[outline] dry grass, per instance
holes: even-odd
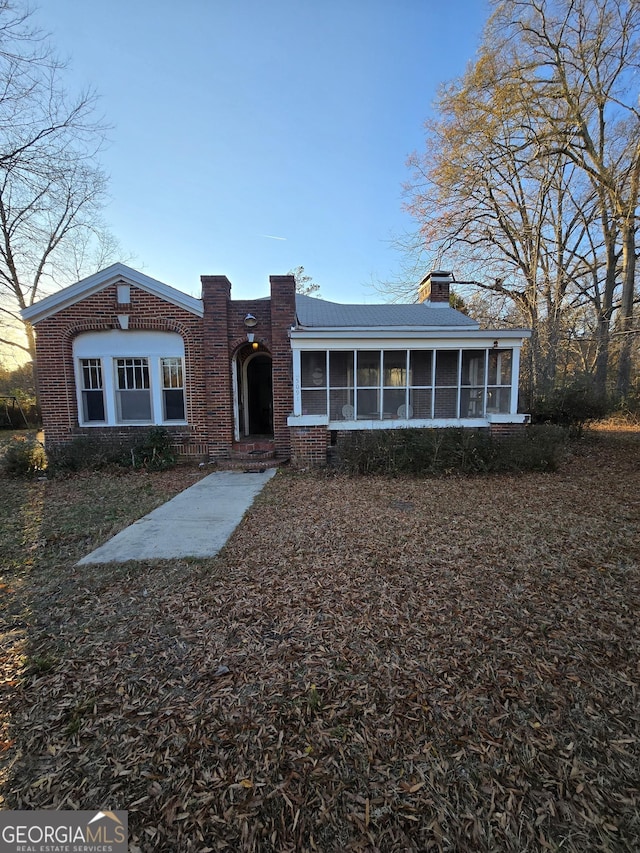
[[[470,479],[384,480],[286,473],[272,479],[222,554],[216,559],[76,569],[74,561],[134,515],[148,509],[192,474],[75,478],[65,482],[1,483],[0,513],[6,629],[0,639],[5,808],[128,808],[132,851],[546,851],[634,851],[640,849],[639,658],[640,432],[588,440],[559,473]]]

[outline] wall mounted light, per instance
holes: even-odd
[[[496,349],[499,347],[499,344],[497,340],[494,340],[493,344],[493,348]]]
[[[250,345],[251,343],[251,346],[253,350],[257,350],[259,348],[259,344],[256,340],[255,342],[255,337],[254,333],[249,332],[251,333],[247,333],[247,340]]]
[[[249,313],[244,317],[244,324],[246,328],[254,328],[257,324],[257,318],[253,314]]]

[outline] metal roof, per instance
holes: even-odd
[[[479,324],[471,318],[443,303],[431,304],[427,302],[415,304],[343,304],[331,302],[296,293],[296,309],[298,324],[304,328],[361,328],[374,329],[400,327],[407,328],[446,329],[479,329]]]

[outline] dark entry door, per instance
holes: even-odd
[[[273,435],[273,405],[271,360],[268,356],[258,355],[251,359],[247,365],[247,384],[249,427],[249,434]]]

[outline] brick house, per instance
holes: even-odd
[[[179,453],[216,460],[254,452],[305,464],[325,462],[329,446],[341,432],[358,429],[461,426],[507,432],[526,422],[528,416],[517,413],[520,351],[528,330],[481,330],[476,322],[449,306],[450,273],[432,272],[421,284],[418,304],[345,305],[296,294],[293,276],[270,276],[270,297],[251,300],[231,300],[231,284],[225,276],[202,276],[202,299],[197,299],[119,263],[37,302],[22,314],[36,329],[39,392],[47,447],[63,443],[80,434],[102,434],[112,439],[158,424],[170,430]]]

